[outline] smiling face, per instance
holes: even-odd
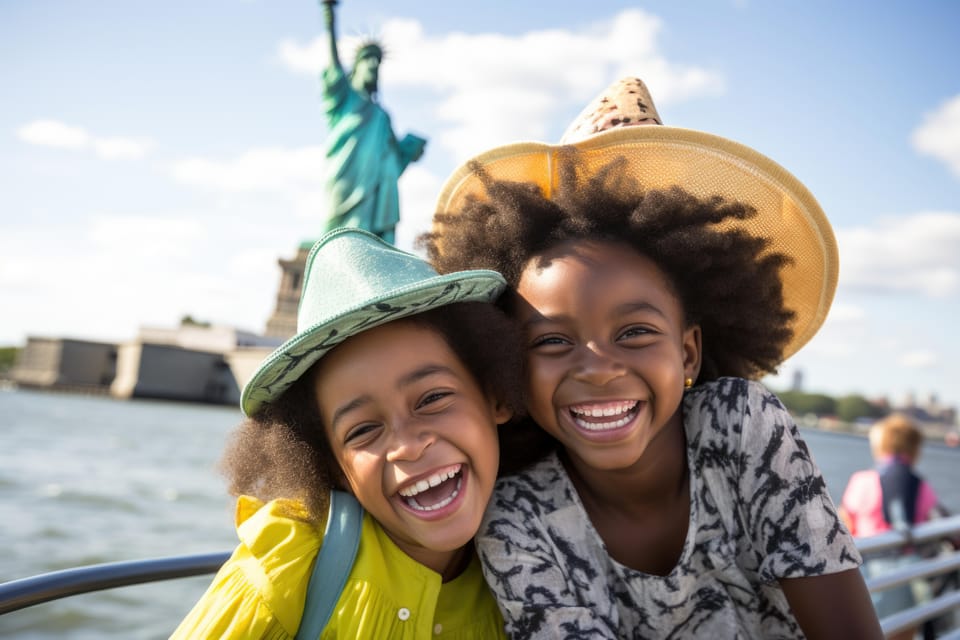
[[[696,378],[700,360],[700,329],[686,326],[682,306],[666,277],[652,261],[620,243],[584,242],[560,244],[541,256],[530,261],[521,275],[517,290],[520,299],[516,312],[527,346],[529,412],[535,421],[563,444],[573,463],[597,470],[625,469],[637,463],[657,436],[667,428],[683,428],[679,409],[686,377]]]
[[[509,419],[509,413],[487,396],[438,332],[408,320],[399,320],[366,331],[345,341],[320,361],[314,382],[325,432],[351,491],[399,547],[412,558],[442,574],[456,558],[457,552],[475,536],[495,482],[499,458],[496,425]]]

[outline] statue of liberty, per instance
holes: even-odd
[[[398,179],[408,164],[421,158],[426,143],[425,139],[409,134],[398,141],[393,132],[389,116],[378,102],[378,75],[384,49],[375,41],[364,42],[357,50],[353,67],[348,76],[343,69],[337,47],[334,8],[337,0],[322,0],[325,24],[329,38],[330,64],[321,74],[322,92],[322,106],[328,121],[328,134],[325,144],[325,186],[329,201],[329,208],[322,232],[344,226],[361,227],[393,243],[399,215]]]

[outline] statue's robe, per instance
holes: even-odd
[[[349,78],[340,67],[329,67],[321,74],[322,96],[322,107],[328,119],[328,133],[325,143],[325,186],[329,200],[329,207],[323,228],[324,232],[343,226],[359,227],[375,233],[390,242],[394,242],[394,229],[399,219],[398,178],[412,159],[409,152],[401,148],[393,132],[389,116],[379,104],[361,94],[352,87]]]

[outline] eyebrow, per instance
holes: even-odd
[[[651,312],[663,318],[667,318],[666,314],[658,307],[650,303],[649,302],[629,302],[618,306],[615,310],[615,315],[624,315],[635,312],[642,311],[646,311]],[[555,323],[561,323],[569,321],[570,317],[566,314],[553,316],[542,314],[538,312],[535,315],[521,325],[521,330],[525,330],[542,324]]]
[[[397,381],[396,388],[398,391],[432,375],[440,373],[447,373],[451,375],[456,375],[454,371],[448,367],[436,364],[428,364],[414,370],[403,376]],[[372,402],[372,398],[369,394],[364,394],[353,399],[337,409],[333,414],[331,421],[331,429],[335,430],[338,422],[348,413],[366,404]]]

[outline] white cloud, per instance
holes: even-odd
[[[197,249],[196,245],[206,237],[205,227],[194,218],[169,216],[125,215],[113,215],[94,218],[87,236],[98,254],[112,256],[112,260],[130,266],[159,258],[177,259],[192,255]]]
[[[830,324],[842,324],[846,325],[860,323],[868,316],[862,307],[856,305],[845,303],[835,303],[831,308],[826,322]]]
[[[401,219],[396,230],[396,243],[398,247],[410,251],[414,250],[413,245],[416,237],[429,229],[434,211],[437,195],[440,189],[441,181],[437,176],[417,165],[411,165],[406,169],[399,182],[401,214]]]
[[[841,258],[840,282],[841,286],[870,291],[912,293],[938,298],[956,295],[960,290],[960,214],[947,212],[930,212],[901,217],[879,219],[873,226],[837,230],[837,235]]]
[[[926,350],[918,350],[901,354],[898,360],[900,365],[907,368],[916,369],[929,369],[935,367],[939,362],[939,358],[935,352]]]
[[[639,9],[630,9],[577,30],[547,29],[517,35],[450,33],[437,37],[425,34],[419,22],[408,19],[387,20],[381,28],[388,54],[381,80],[385,86],[417,88],[437,94],[433,101],[438,123],[435,141],[459,160],[497,144],[520,139],[543,139],[559,133],[573,116],[610,81],[630,74],[643,77],[659,105],[723,91],[723,78],[708,69],[670,62],[659,50],[657,39],[662,26],[660,19]],[[326,63],[326,35],[302,45],[288,39],[279,45],[278,56],[293,71],[315,73]],[[341,57],[353,49],[353,42],[345,38],[340,44]]]
[[[324,160],[323,150],[319,147],[304,147],[296,149],[274,148],[252,149],[234,158],[223,160],[213,160],[205,158],[189,158],[176,162],[172,168],[173,176],[180,182],[205,188],[230,192],[279,191],[315,187],[322,181],[321,177]]]
[[[79,149],[85,147],[90,141],[90,135],[81,128],[71,126],[55,120],[36,120],[20,127],[17,131],[18,138],[31,144],[69,149]]]
[[[960,94],[946,101],[935,110],[925,116],[924,121],[912,134],[912,143],[918,151],[934,157],[944,162],[956,177],[960,177]]]
[[[104,138],[102,139],[93,139],[92,146],[95,152],[101,158],[110,160],[115,159],[139,159],[145,157],[152,147],[152,142],[148,140],[124,138]]]
[[[153,145],[151,140],[119,137],[96,137],[84,129],[54,120],[35,120],[19,128],[16,133],[20,139],[31,144],[66,149],[85,150],[90,149],[98,156],[104,159],[138,159],[146,156]]]

